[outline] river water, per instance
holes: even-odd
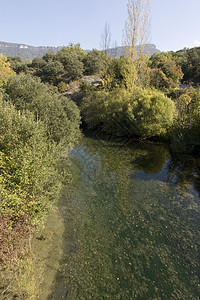
[[[63,255],[52,292],[48,299],[88,300],[105,299],[128,299],[154,300],[163,299],[200,299],[200,183],[200,161],[196,158],[182,155],[171,157],[167,147],[160,143],[124,141],[119,139],[111,141],[87,136],[89,137],[84,137],[82,144],[72,150],[70,158],[72,162],[74,175],[72,184],[64,189],[60,207],[65,223],[65,232],[63,238]]]

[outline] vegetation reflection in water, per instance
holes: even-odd
[[[200,225],[199,219],[200,215],[199,199],[198,190],[194,187],[199,185],[199,161],[192,158],[185,157],[181,160],[171,158],[167,148],[161,144],[143,143],[136,143],[127,145],[89,138],[84,138],[84,144],[74,149],[71,155],[77,179],[74,183],[74,187],[70,194],[64,194],[62,208],[66,222],[65,245],[65,256],[52,294],[50,299],[142,299],[199,299],[200,291],[199,229]]]

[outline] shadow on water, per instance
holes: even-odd
[[[81,146],[74,148],[71,154],[74,176],[73,186],[64,188],[60,203],[60,209],[65,220],[65,229],[63,247],[64,254],[58,274],[49,299],[65,299],[69,300],[90,299],[142,299],[179,299],[184,300],[199,299],[200,291],[200,242],[199,238],[200,222],[199,182],[200,176],[199,159],[187,156],[171,157],[168,148],[160,143],[142,142],[114,140],[106,140],[99,137],[85,137]]]

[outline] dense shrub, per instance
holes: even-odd
[[[39,224],[48,211],[55,203],[59,196],[63,181],[66,182],[70,175],[69,166],[67,159],[67,148],[73,146],[80,136],[79,126],[80,122],[80,117],[79,110],[73,102],[56,94],[53,88],[41,83],[40,79],[29,75],[17,75],[9,79],[4,97],[0,96],[0,276],[5,273],[1,279],[0,289],[7,290],[7,288],[14,279],[14,273],[19,272],[20,274],[18,259],[22,257],[25,244],[25,240],[29,238],[36,225]]]
[[[137,134],[141,136],[165,136],[168,129],[172,126],[174,118],[175,112],[176,112],[174,102],[170,99],[160,92],[148,89],[149,90],[139,90],[131,97],[131,101],[132,111],[130,116],[133,120],[136,130]]]
[[[136,135],[142,137],[165,136],[168,128],[172,126],[175,112],[175,106],[172,100],[165,96],[163,93],[156,91],[144,89],[139,89],[134,92],[134,94],[131,94],[124,89],[115,89],[110,92],[100,91],[91,93],[86,97],[84,99],[81,107],[84,120],[89,127],[92,128],[98,127],[108,133],[120,135]]]
[[[180,152],[190,153],[199,151],[200,147],[200,89],[186,89],[184,93],[180,95],[176,102],[177,108],[179,114],[173,127],[173,131],[171,139],[171,146],[173,151]]]
[[[47,138],[44,126],[41,121],[36,122],[32,114],[27,112],[23,113],[17,111],[13,105],[0,99],[0,213],[0,270],[5,267],[12,268],[17,261],[17,257],[24,245],[24,240],[28,238],[33,227],[55,203],[58,198],[61,187],[61,176],[59,167],[60,157],[60,147],[54,143],[47,144]]]
[[[61,97],[50,89],[50,88],[41,82],[39,78],[33,77],[29,75],[19,75],[13,77],[8,81],[7,85],[6,92],[9,96],[9,98],[18,110],[28,110],[34,113],[35,117],[35,120],[42,120],[44,123],[48,137],[48,139],[58,142],[62,142],[66,144],[72,144],[76,142],[80,135],[79,127],[80,123],[80,116],[79,111],[77,107],[71,100],[64,97]]]
[[[173,57],[174,57],[177,62],[181,67],[184,74],[183,78],[183,82],[185,82],[195,84],[200,84],[200,67],[199,69],[200,61],[200,47],[196,47],[192,48],[185,48],[176,52],[172,52]]]
[[[155,53],[150,59],[150,65],[151,69],[150,74],[150,82],[151,86],[163,91],[164,92],[168,93],[170,92],[179,85],[181,80],[183,77],[183,73],[181,68],[176,62],[172,55],[169,53],[165,53],[161,52],[163,53]]]
[[[33,201],[37,207],[37,201],[43,202],[44,206],[48,205],[46,198],[50,199],[50,195],[53,194],[52,199],[54,198],[57,188],[57,180],[59,176],[55,168],[58,163],[60,156],[60,148],[54,143],[47,143],[47,139],[44,126],[41,121],[36,122],[32,114],[27,112],[25,113],[18,112],[12,104],[0,100],[0,182],[5,191],[7,191],[13,195],[23,195],[21,204],[17,201],[13,200],[7,201],[10,203],[5,202],[5,196],[3,202],[1,202],[1,208],[8,208],[16,213],[19,212],[15,205],[20,209],[21,205],[25,205],[24,197],[30,200],[31,197],[35,197]],[[14,205],[14,209],[12,209],[12,205]]]
[[[20,57],[18,56],[14,56],[16,57],[9,57],[7,58],[9,63],[10,63],[10,67],[18,74],[23,72],[24,73],[30,73],[31,71],[31,61],[29,60],[24,60]]]

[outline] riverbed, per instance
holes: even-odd
[[[73,183],[67,184],[63,191],[59,208],[63,219],[65,229],[62,235],[62,255],[53,285],[47,299],[87,300],[106,299],[139,299],[143,300],[157,299],[179,299],[183,300],[200,299],[200,234],[200,203],[199,199],[200,187],[200,162],[198,158],[184,155],[171,156],[168,147],[162,143],[144,142],[137,142],[130,140],[103,138],[89,135],[83,138],[82,144],[73,149],[70,156],[73,170]]]

